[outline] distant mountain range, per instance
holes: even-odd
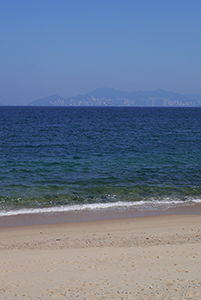
[[[84,95],[78,95],[74,97],[69,97],[66,99],[58,95],[54,95],[39,99],[34,101],[29,104],[32,106],[167,106],[169,107],[174,106],[178,107],[183,106],[192,106],[197,107],[201,106],[201,95],[195,94],[190,94],[184,95],[159,89],[152,91],[145,91],[147,92],[140,91],[132,92],[118,91],[113,88],[100,88]]]

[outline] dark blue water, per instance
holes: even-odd
[[[17,210],[34,208],[47,209],[69,209],[73,205],[92,204],[117,205],[128,205],[135,204],[144,206],[148,203],[152,206],[156,207],[162,203],[169,204],[200,202],[201,196],[201,108],[148,108],[64,107],[0,107],[0,215]]]

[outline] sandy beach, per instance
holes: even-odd
[[[0,299],[144,299],[201,299],[201,215],[169,215],[163,216],[132,218],[75,223],[27,226],[0,228],[0,267],[1,271],[0,284]]]

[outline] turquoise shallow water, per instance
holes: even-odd
[[[78,209],[97,208],[136,205],[144,209],[161,207],[165,208],[174,205],[199,203],[201,198],[201,108],[161,108],[85,107],[0,107],[0,215],[31,211],[71,210],[76,204]]]

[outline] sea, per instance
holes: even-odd
[[[186,206],[194,206],[201,203],[201,108],[137,107],[8,107],[1,106],[0,111],[0,217],[21,215],[43,215],[61,213],[69,213],[65,216],[78,212],[131,211],[165,211],[172,208]]]

